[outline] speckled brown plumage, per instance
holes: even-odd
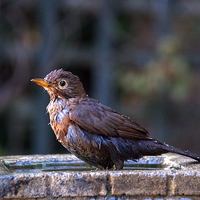
[[[110,169],[115,165],[115,169],[123,169],[124,161],[129,159],[136,160],[145,155],[158,155],[169,152],[176,153],[190,157],[200,162],[200,157],[186,150],[182,150],[166,144],[150,137],[148,131],[129,118],[102,104],[96,100],[88,97],[79,78],[70,72],[59,69],[51,72],[43,79],[32,79],[32,81],[41,86],[47,91],[50,97],[50,102],[47,108],[50,118],[50,124],[59,142],[73,154],[74,154],[79,158],[92,165],[102,169]]]

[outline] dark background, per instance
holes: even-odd
[[[78,1],[70,0],[0,0],[0,155],[22,154],[59,153],[68,152],[57,141],[49,125],[49,119],[46,110],[49,98],[43,89],[30,82],[31,78],[43,77],[53,69],[60,68],[71,71],[80,77],[89,96],[97,99],[120,112],[129,116],[148,130],[152,136],[171,144],[200,154],[200,53],[200,0],[194,0],[104,0],[82,0]]]

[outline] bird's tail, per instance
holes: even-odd
[[[156,151],[158,156],[158,154],[168,153],[169,152],[178,154],[195,159],[196,160],[199,162],[200,162],[200,156],[196,155],[197,154],[192,153],[188,150],[183,150],[169,145],[165,143],[155,139],[151,140],[146,140],[147,144],[148,144],[147,147],[151,149],[151,150],[148,155],[156,155]],[[147,152],[148,154],[148,151]]]

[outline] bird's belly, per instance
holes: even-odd
[[[79,158],[92,165],[95,165],[96,167],[105,169],[106,168],[110,168],[113,166],[113,162],[110,159],[109,153],[103,143],[103,139],[102,136],[97,136],[86,131],[80,128],[79,126],[75,125],[71,125],[68,127],[68,131],[65,137],[65,139],[62,143],[71,153],[75,155]]]

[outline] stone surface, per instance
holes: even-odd
[[[135,195],[142,196],[149,196],[153,195],[154,196],[159,195],[163,195],[163,196],[167,195],[167,173],[164,173],[163,170],[159,171],[154,171],[156,170],[148,171],[150,170],[146,171],[128,171],[124,173],[124,171],[119,172],[115,171],[116,172],[110,172],[110,174],[111,194],[115,196],[120,196],[124,195],[129,196],[137,196]]]
[[[101,172],[95,171],[97,172],[67,172],[51,173],[50,180],[50,195],[54,197],[60,197],[58,196],[67,197],[73,197],[102,196],[106,196],[107,194],[107,172]]]
[[[3,174],[7,174],[8,173],[9,175],[9,170],[8,169],[1,160],[0,162],[0,175]]]
[[[200,199],[200,164],[188,158],[171,154],[160,157],[150,158],[152,160],[159,164],[159,168],[155,169],[141,170],[122,170],[118,171],[112,170],[91,170],[91,168],[82,161],[71,155],[43,155],[21,156],[16,156],[0,157],[0,199],[10,199],[54,199],[58,200],[64,199],[68,200],[73,199],[96,200],[104,200],[102,199],[113,200],[117,199],[120,200],[136,200],[195,200]],[[149,162],[147,157],[140,163]],[[131,169],[130,165],[127,169]]]
[[[192,195],[196,196],[200,196],[200,171],[189,171],[185,170],[187,171],[179,171],[174,174],[170,181],[170,184],[171,188],[170,194],[176,196],[188,196]]]
[[[0,176],[0,198],[30,198],[43,197],[47,196],[47,189],[46,182],[47,178],[45,175],[32,173],[27,173],[29,174],[16,174],[4,175]]]

